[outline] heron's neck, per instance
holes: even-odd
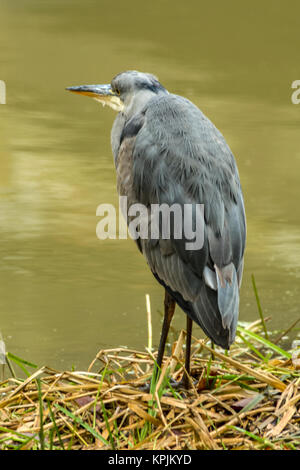
[[[135,115],[140,113],[151,99],[157,96],[162,93],[169,93],[164,89],[156,93],[149,90],[142,90],[138,93],[134,95],[131,99],[124,103],[125,105],[123,111],[119,112],[114,122],[111,133],[111,143],[115,164],[117,159],[120,146],[120,139],[125,123]]]
[[[123,111],[127,118],[128,119],[129,119],[140,112],[153,97],[157,96],[157,93],[154,92],[150,90],[141,90],[140,92],[131,97],[127,104],[125,101],[125,108]]]

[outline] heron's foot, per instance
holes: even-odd
[[[142,392],[146,393],[150,393],[150,382],[145,382],[143,385],[139,386],[139,388]]]
[[[176,380],[172,378],[169,380],[169,384],[173,389],[178,390],[183,390],[187,391],[192,388],[191,387],[190,379],[186,376],[184,375],[180,381],[176,381]],[[139,387],[141,391],[146,393],[150,393],[151,382],[146,382],[146,383]]]
[[[191,384],[191,378],[185,375],[183,375],[182,379],[178,381],[171,379],[170,382],[171,387],[175,389],[176,390],[183,390],[187,391],[191,389],[192,385]]]

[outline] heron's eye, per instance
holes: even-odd
[[[118,95],[120,95],[120,91],[117,87],[115,90],[115,93]]]

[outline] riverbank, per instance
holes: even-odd
[[[166,357],[158,383],[154,382],[153,369],[156,353],[119,348],[100,351],[86,371],[58,371],[45,366],[32,373],[28,370],[34,365],[12,355],[7,356],[14,377],[9,377],[0,384],[0,449],[113,449],[120,450],[141,449],[172,450],[185,449],[299,449],[300,435],[299,429],[300,415],[300,368],[299,351],[286,351],[264,337],[263,326],[260,320],[249,325],[238,327],[237,339],[228,354],[218,348],[212,349],[207,342],[193,338],[191,373],[191,388],[188,392],[173,387],[171,379],[178,381],[183,375],[185,331],[181,331],[177,340],[172,346],[172,355]],[[12,365],[13,360],[25,370],[28,376],[25,380],[17,378]],[[149,391],[143,391],[142,384],[152,381]]]

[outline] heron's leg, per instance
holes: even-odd
[[[183,380],[183,384],[186,389],[190,388],[190,383],[188,375],[190,374],[190,361],[191,345],[192,325],[193,322],[188,315],[187,317],[186,332],[187,330],[186,338],[186,345],[185,364],[185,368],[186,372],[184,373]]]
[[[162,330],[161,335],[158,352],[157,361],[158,366],[161,368],[165,345],[167,338],[171,321],[173,317],[175,309],[175,302],[169,293],[165,290],[164,309],[164,317]]]
[[[163,357],[164,353],[165,345],[167,338],[171,321],[173,317],[175,309],[175,302],[168,292],[165,289],[164,310],[164,317],[162,329],[159,346],[157,359],[155,367],[154,376],[157,381],[159,374],[159,368],[161,369]],[[146,383],[141,387],[142,391],[145,391],[149,393],[150,388],[150,384]]]
[[[212,340],[211,343],[211,347],[213,351],[214,351],[215,348],[215,344]],[[214,352],[212,352],[211,353],[211,360],[214,361],[215,359],[215,357]]]

